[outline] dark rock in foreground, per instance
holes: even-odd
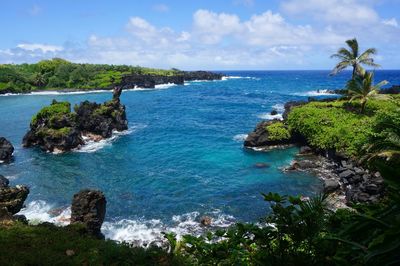
[[[123,88],[115,88],[112,100],[101,104],[94,103],[86,101],[75,107],[75,112],[71,112],[71,105],[67,102],[58,102],[54,100],[51,105],[43,108],[32,120],[30,125],[30,129],[23,138],[23,146],[28,147],[37,146],[46,151],[55,152],[63,152],[71,150],[85,144],[84,137],[97,141],[102,139],[111,137],[113,130],[121,131],[128,129],[128,125],[126,117],[125,106],[120,103],[120,95]]]
[[[11,215],[18,213],[21,209],[29,193],[29,191],[28,187],[24,186],[9,187],[9,183],[7,179],[5,177],[1,176],[0,177],[0,209],[5,209]]]
[[[257,124],[257,125],[253,132],[249,133],[244,142],[244,146],[252,148],[257,147],[264,147],[280,145],[287,145],[296,142],[296,137],[290,135],[288,130],[284,124],[279,120],[272,120],[270,121],[263,121]],[[271,126],[278,125],[278,122],[282,130],[287,131],[287,136],[278,139],[272,136],[268,129]]]
[[[95,236],[100,238],[104,238],[101,232],[101,226],[104,220],[106,212],[106,199],[103,193],[100,191],[85,189],[74,195],[73,197],[71,209],[71,224],[81,223],[85,225],[89,233]]]
[[[0,161],[7,161],[11,160],[13,152],[14,152],[14,148],[12,144],[6,139],[4,137],[0,137]]]

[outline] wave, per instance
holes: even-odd
[[[237,79],[248,79],[259,80],[261,79],[253,77],[247,76],[223,76],[221,80]]]
[[[116,221],[107,221],[103,223],[101,230],[107,239],[123,242],[128,242],[135,246],[147,246],[150,244],[162,246],[166,241],[162,232],[171,232],[176,234],[178,239],[187,234],[190,234],[198,236],[211,229],[226,228],[234,224],[236,220],[233,216],[224,214],[219,209],[205,214],[211,218],[211,223],[210,227],[204,227],[199,222],[202,216],[199,212],[192,212],[179,215],[174,215],[167,224],[158,219],[152,219],[148,220],[144,219],[123,219]],[[71,207],[66,207],[56,208],[52,205],[42,200],[37,200],[29,203],[17,214],[25,215],[31,224],[37,224],[43,222],[50,222],[60,226],[65,226],[69,224],[71,215]]]
[[[180,215],[174,215],[169,226],[160,220],[156,219],[147,220],[143,219],[135,220],[125,219],[114,222],[105,222],[102,227],[102,231],[106,238],[121,242],[128,242],[136,246],[148,246],[149,244],[161,246],[166,242],[162,232],[173,232],[179,240],[184,235],[189,234],[198,236],[211,229],[224,228],[231,226],[235,223],[235,218],[229,215],[223,214],[218,210],[207,214],[212,219],[211,227],[205,227],[201,225],[199,221],[201,216],[199,212],[192,212]]]
[[[25,215],[31,224],[37,224],[43,222],[50,222],[60,226],[64,226],[69,224],[70,220],[71,212],[71,208],[67,207],[55,208],[55,206],[48,203],[42,200],[36,200],[38,201],[33,201],[29,203],[17,214]]]
[[[73,150],[76,152],[88,153],[92,153],[111,145],[115,140],[121,136],[130,134],[146,127],[148,126],[146,125],[135,125],[124,131],[113,131],[112,135],[110,138],[101,140],[96,142],[86,137],[83,137],[84,141],[85,141],[85,145],[82,146]]]
[[[322,89],[324,90],[315,90],[304,92],[293,93],[292,95],[301,96],[332,96],[337,95],[326,89]]]
[[[81,91],[35,91],[28,93],[10,93],[0,94],[0,98],[2,96],[37,96],[56,95],[68,95],[83,94],[104,93],[110,93],[113,91],[111,90],[83,90]],[[165,83],[167,84],[163,84],[155,85],[155,88],[145,88],[137,87],[130,89],[125,89],[123,90],[124,92],[129,91],[142,91],[153,90],[166,89],[175,86],[177,86],[177,84],[171,83]]]
[[[259,118],[267,120],[272,120],[274,119],[283,120],[282,114],[279,113],[275,115],[271,115],[270,113],[264,113],[259,115],[258,114],[258,118]]]
[[[272,106],[273,109],[279,112],[284,112],[285,109],[283,104],[276,104]]]
[[[233,140],[237,142],[241,142],[245,140],[247,138],[248,134],[238,134],[234,136],[233,139]]]

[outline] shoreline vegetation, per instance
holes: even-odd
[[[18,264],[121,264],[160,265],[397,265],[400,261],[400,181],[400,94],[380,94],[380,88],[386,81],[375,84],[373,72],[364,71],[363,65],[378,67],[372,57],[377,52],[373,47],[359,54],[357,39],[345,41],[349,48],[340,48],[333,57],[340,60],[333,70],[333,75],[349,67],[353,68],[352,76],[346,85],[346,90],[340,98],[286,103],[282,120],[262,121],[246,139],[244,145],[264,152],[272,147],[291,145],[299,145],[302,158],[294,162],[283,171],[309,171],[324,179],[324,190],[321,194],[311,198],[299,196],[281,195],[271,192],[261,195],[271,208],[271,213],[262,218],[258,224],[241,223],[200,236],[186,235],[178,239],[174,234],[165,232],[166,246],[141,248],[132,247],[125,243],[99,240],[87,233],[93,218],[98,229],[98,222],[103,220],[105,209],[96,207],[89,208],[88,214],[82,213],[84,223],[60,228],[48,224],[33,226],[9,217],[8,222],[0,222],[0,259]],[[329,208],[329,199],[331,195],[342,196],[344,203],[337,208]],[[85,204],[92,207],[91,200],[78,201],[81,210],[88,210]]]
[[[36,92],[55,91],[66,92],[81,91],[104,90],[111,90],[116,86],[126,89],[145,88],[155,88],[156,85],[165,84],[172,84],[183,85],[185,81],[202,80],[221,80],[223,76],[222,74],[205,71],[183,71],[176,69],[165,70],[142,67],[138,66],[118,65],[90,64],[84,64],[72,63],[66,60],[59,58],[54,58],[50,60],[43,60],[34,64],[0,64],[0,94],[16,94]]]

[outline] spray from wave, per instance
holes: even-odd
[[[139,124],[141,125],[135,125],[124,131],[113,131],[112,135],[111,137],[107,139],[103,139],[99,141],[94,141],[87,137],[83,137],[84,141],[85,141],[85,145],[78,148],[77,148],[73,150],[77,152],[88,153],[92,153],[102,149],[105,147],[112,145],[113,142],[121,136],[128,135],[146,127],[148,126],[144,125]]]
[[[315,90],[304,92],[293,93],[293,95],[298,96],[307,96],[311,97],[316,96],[333,96],[338,95],[331,92],[332,91],[325,89],[321,89],[323,90]]]
[[[227,228],[235,223],[235,217],[224,214],[219,210],[215,210],[204,214],[211,218],[211,227],[205,227],[200,224],[200,220],[202,216],[199,212],[192,212],[179,215],[175,215],[171,217],[170,221],[164,222],[158,219],[151,219],[147,220],[142,218],[136,219],[124,219],[113,221],[108,221],[104,222],[101,229],[106,238],[121,242],[128,242],[135,246],[147,246],[151,244],[161,246],[166,242],[163,232],[170,232],[175,233],[178,239],[184,235],[189,234],[198,236],[210,230],[216,229]],[[60,226],[65,226],[69,224],[71,215],[71,210],[70,206],[58,208],[42,200],[39,200],[31,202],[23,209],[18,213],[26,216],[31,224],[37,224],[43,222],[50,222]]]

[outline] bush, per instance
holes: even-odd
[[[43,108],[32,118],[31,123],[32,124],[36,124],[39,120],[44,119],[52,119],[60,117],[61,115],[70,114],[71,112],[71,106],[69,102],[58,102],[54,100],[53,100],[52,104]]]
[[[271,141],[290,140],[291,136],[289,129],[281,122],[276,122],[267,126],[266,129],[268,133],[268,139]]]

